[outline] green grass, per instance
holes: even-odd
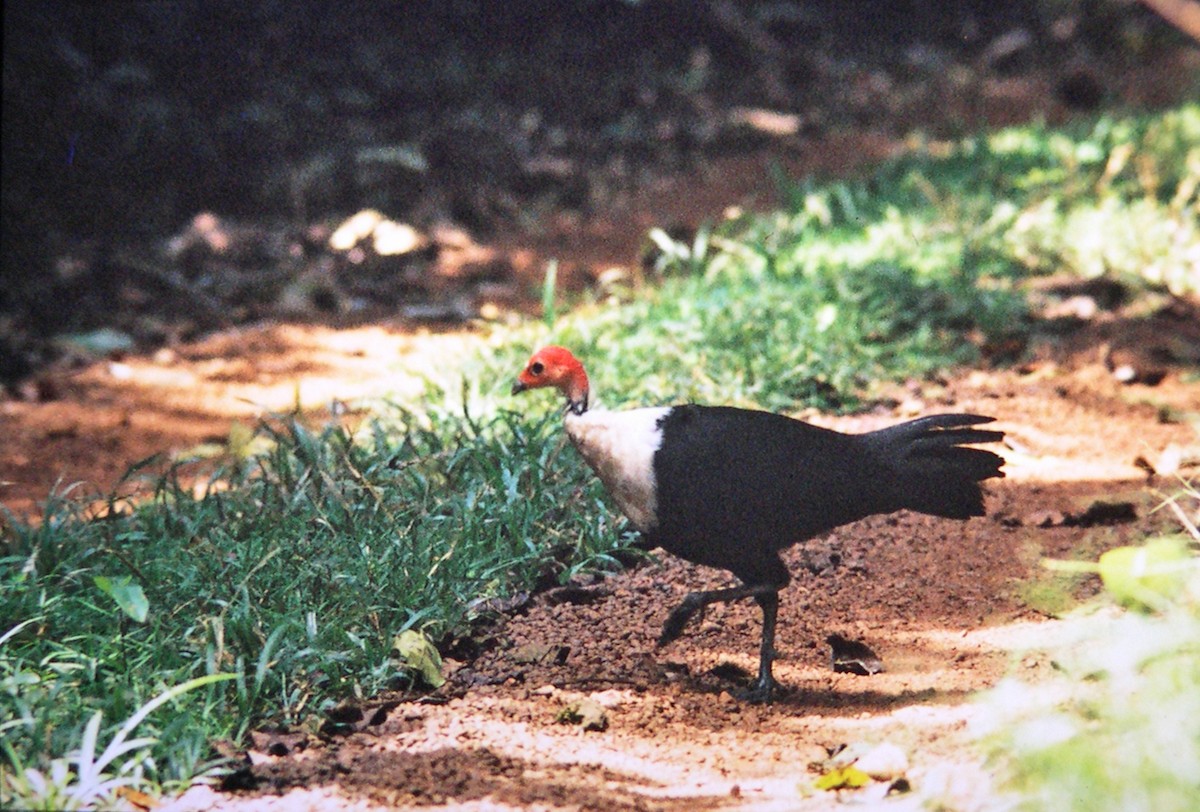
[[[41,525],[6,517],[0,575],[0,673],[1,793],[54,806],[16,774],[28,768],[54,786],[105,778],[86,768],[84,741],[110,742],[157,697],[170,696],[138,721],[142,745],[121,762],[124,773],[154,786],[189,780],[212,766],[214,739],[240,739],[255,725],[320,726],[324,711],[341,701],[411,684],[413,671],[390,651],[395,635],[410,628],[438,642],[463,634],[495,599],[564,579],[577,570],[612,568],[626,529],[559,431],[558,404],[548,395],[507,396],[512,377],[536,343],[570,344],[587,362],[600,400],[617,406],[694,400],[794,410],[810,405],[845,411],[869,402],[878,383],[928,375],[1024,337],[1031,326],[1021,285],[1028,276],[1061,269],[1088,276],[1097,270],[1061,229],[1092,216],[1149,218],[1136,232],[1102,227],[1089,257],[1102,257],[1101,272],[1138,283],[1196,291],[1196,184],[1200,174],[1199,107],[1152,117],[1108,120],[1066,132],[1035,126],[972,139],[939,156],[931,145],[856,182],[780,181],[788,206],[772,214],[732,218],[682,245],[656,233],[661,254],[652,286],[613,289],[567,308],[555,300],[552,275],[544,286],[545,320],[495,330],[482,354],[430,383],[421,399],[377,407],[375,418],[353,437],[342,429],[275,420],[212,477],[201,497],[172,475],[154,484],[154,499],[134,505],[117,503],[107,519],[88,520],[68,493],[51,496]],[[234,678],[169,693],[194,679],[220,673]],[[1153,251],[1155,272],[1135,257]]]
[[[5,749],[12,766],[32,766],[73,749],[95,710],[115,727],[169,686],[208,674],[237,674],[233,682],[210,685],[150,716],[142,730],[160,741],[156,763],[143,765],[151,778],[184,780],[207,768],[211,738],[239,739],[251,725],[291,725],[312,720],[336,701],[409,685],[411,675],[389,653],[395,633],[412,627],[438,640],[487,611],[486,602],[570,574],[574,568],[614,566],[608,554],[621,540],[620,528],[600,505],[600,488],[578,467],[557,461],[564,448],[554,418],[498,414],[482,422],[432,409],[420,415],[396,410],[358,439],[333,426],[314,433],[293,420],[271,430],[272,450],[215,476],[206,495],[196,498],[173,478],[160,482],[153,501],[107,519],[85,522],[68,499],[53,499],[41,526],[14,525],[7,540],[9,554],[0,564],[3,616],[22,619],[0,650],[0,681]],[[95,582],[97,578],[129,579],[144,591],[149,608],[144,624],[134,621]]]
[[[1054,272],[1088,279],[1103,275],[1139,290],[1168,289],[1179,294],[1200,292],[1200,105],[1190,105],[1155,117],[1103,120],[1064,131],[1035,125],[965,140],[950,149],[929,146],[886,164],[859,182],[778,181],[787,206],[767,215],[739,216],[702,231],[687,244],[652,231],[659,283],[642,292],[615,291],[619,306],[601,301],[562,317],[546,337],[582,350],[603,392],[618,391],[622,404],[686,398],[786,409],[805,404],[834,409],[853,409],[873,393],[870,385],[977,360],[982,352],[1002,356],[1031,330],[1024,290],[1028,278]]]

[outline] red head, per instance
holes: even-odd
[[[514,395],[529,389],[545,387],[555,387],[566,397],[570,410],[576,414],[582,414],[588,407],[589,382],[583,366],[570,351],[560,346],[551,345],[542,348],[535,352],[517,378],[512,390]]]

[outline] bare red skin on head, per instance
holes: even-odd
[[[571,406],[577,413],[586,408],[589,389],[589,381],[582,364],[568,349],[555,345],[548,345],[536,351],[531,357],[517,378],[518,390],[548,387],[554,387],[564,394]]]

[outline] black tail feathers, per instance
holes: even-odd
[[[979,483],[987,479],[1004,477],[1002,457],[990,451],[969,447],[975,444],[1001,441],[1004,435],[1002,431],[973,428],[994,421],[991,417],[967,414],[944,414],[921,418],[876,432],[884,457],[895,470],[894,495],[900,507],[942,517],[963,519],[984,514],[983,495]]]

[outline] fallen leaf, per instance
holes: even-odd
[[[441,673],[442,663],[441,656],[431,641],[424,634],[408,628],[393,639],[392,651],[401,660],[404,667],[419,676],[425,684],[435,689],[444,684],[445,680]]]
[[[837,634],[830,634],[825,641],[831,646],[831,662],[833,671],[837,673],[851,673],[863,676],[869,676],[886,670],[882,661],[866,644],[843,637]]]
[[[159,805],[159,801],[146,793],[131,787],[118,787],[115,792],[117,796],[135,808],[143,810],[150,810]]]
[[[847,789],[857,789],[868,785],[871,781],[870,775],[853,766],[848,766],[831,770],[823,774],[815,783],[816,788],[825,791]]]

